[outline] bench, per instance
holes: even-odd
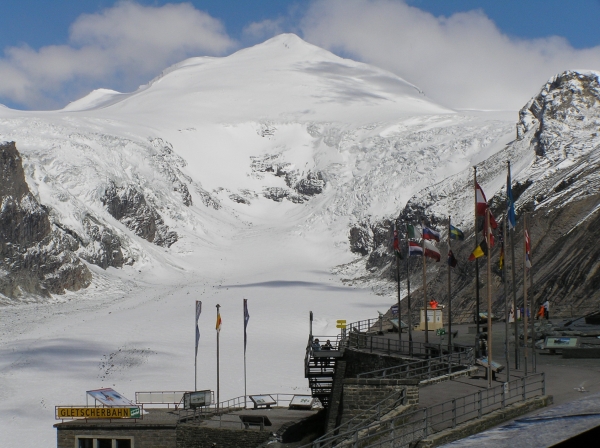
[[[272,426],[272,424],[267,416],[261,415],[239,415],[240,420],[244,425],[245,429],[249,429],[251,425],[252,426],[259,426],[261,431],[263,431],[265,426]]]
[[[500,364],[493,361],[491,363],[492,378],[495,382],[497,379],[495,374],[499,373],[504,370],[505,366]],[[480,366],[484,367],[486,375],[485,376],[486,380],[488,377],[488,361],[487,357],[483,358],[476,359],[476,364]]]

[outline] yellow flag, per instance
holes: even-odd
[[[220,313],[218,311],[217,315],[216,326],[216,330],[220,332],[222,320],[221,319]]]

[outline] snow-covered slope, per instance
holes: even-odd
[[[514,137],[514,120],[501,113],[458,113],[437,105],[414,86],[386,71],[335,56],[292,35],[283,35],[225,58],[194,58],[175,65],[140,90],[127,94],[100,90],[56,112],[23,112],[0,108],[0,141],[16,141],[30,193],[45,209],[56,241],[68,241],[69,249],[92,274],[88,287],[75,291],[77,285],[63,284],[65,293],[41,296],[24,281],[15,294],[1,296],[4,307],[0,335],[0,432],[12,434],[7,446],[53,446],[53,405],[81,403],[84,390],[109,384],[131,398],[137,389],[189,389],[193,383],[193,300],[203,299],[200,384],[214,389],[214,305],[221,304],[225,326],[221,334],[222,350],[230,355],[222,363],[221,397],[241,396],[241,297],[250,298],[249,393],[306,390],[302,364],[309,309],[316,313],[315,331],[333,334],[336,319],[356,320],[369,317],[390,302],[366,289],[344,287],[330,269],[354,260],[347,238],[350,224],[370,217],[377,218],[397,213],[414,194],[500,152]],[[0,267],[0,281],[23,273],[7,262]],[[47,246],[45,241],[22,247],[22,256]],[[29,280],[43,286],[52,272]],[[259,374],[259,365],[269,362],[270,372]],[[12,420],[14,409],[29,409]],[[279,355],[274,359],[264,347]]]

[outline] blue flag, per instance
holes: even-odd
[[[450,238],[453,239],[460,240],[460,241],[464,240],[464,233],[459,229],[451,225],[450,226]]]
[[[507,184],[506,190],[507,192],[507,219],[508,225],[509,230],[516,228],[516,218],[513,198],[511,184],[511,179],[510,166],[508,167]]]
[[[250,315],[249,317],[247,302],[248,299],[243,299],[244,317],[244,353],[246,352],[247,338],[247,332],[246,332],[249,319]]]
[[[202,302],[200,301],[196,301],[196,334],[195,349],[195,353],[197,357],[198,346],[200,337],[200,333],[199,329],[198,322],[201,312]]]

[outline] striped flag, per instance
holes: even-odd
[[[531,260],[530,239],[529,234],[527,229],[525,229],[525,241],[526,251],[525,264],[527,268],[531,268],[532,266]]]
[[[247,327],[250,316],[249,315],[247,303],[247,299],[243,299],[244,319],[244,353],[246,352],[247,340]]]
[[[468,261],[473,261],[477,258],[479,258],[487,254],[488,249],[486,241],[485,240],[481,242],[481,243],[472,253],[469,257]]]
[[[199,345],[200,333],[198,323],[199,318],[201,313],[202,303],[201,301],[196,301],[196,334],[195,349],[195,353],[197,357],[198,345]]]
[[[434,230],[427,227],[423,226],[423,238],[427,240],[434,240],[438,242],[440,241],[441,234],[438,232]]]
[[[217,332],[220,332],[222,322],[220,314],[220,313],[219,309],[217,312],[216,329]]]
[[[441,258],[441,254],[438,248],[428,241],[424,239],[425,252],[425,256],[436,260],[436,262],[439,262]]]
[[[510,165],[508,169],[507,180],[507,184],[506,188],[507,192],[507,221],[509,226],[507,230],[515,229],[516,225],[516,217],[513,197],[511,184],[511,180]]]
[[[423,248],[419,244],[415,242],[409,241],[409,255],[412,256],[422,256],[423,254]]]

